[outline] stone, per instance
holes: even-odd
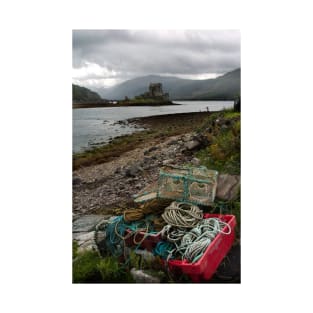
[[[195,157],[193,159],[192,157],[191,163],[196,166],[200,165],[200,159],[199,159]]]
[[[170,145],[174,145],[178,144],[178,140],[172,140],[167,144]]]
[[[148,151],[149,153],[154,151],[159,149],[157,148],[159,147],[154,146],[148,149]]]
[[[82,233],[74,233],[73,235],[73,239],[79,241],[85,242],[86,241],[93,240],[95,235],[95,231],[90,231],[92,232]]]
[[[172,160],[170,159],[165,159],[167,160],[163,160],[162,164],[164,165],[168,165],[172,163]]]
[[[139,173],[143,171],[142,167],[141,167],[138,165],[135,164],[131,166],[127,168],[126,168],[125,172],[125,176],[128,177],[136,177]]]
[[[78,185],[82,183],[82,180],[78,177],[73,177],[72,184],[74,185]]]
[[[194,149],[199,147],[200,146],[200,142],[197,140],[190,140],[192,141],[188,141],[185,145],[186,149],[189,150],[194,150]]]
[[[77,252],[80,253],[81,253],[89,251],[96,251],[97,249],[97,247],[96,246],[92,244],[87,244],[89,245],[83,245],[78,247]]]
[[[148,164],[146,163],[151,163],[151,158],[147,157],[144,157],[143,162],[143,163]]]
[[[103,215],[87,215],[83,216],[74,221],[72,225],[72,229],[73,233],[85,232],[89,232],[95,229],[95,226],[103,219]]]
[[[222,174],[218,176],[218,181],[217,186],[216,197],[222,200],[227,200],[225,201],[233,200],[235,199],[240,188],[240,176],[238,175]]]
[[[155,277],[144,272],[144,270],[137,270],[134,268],[132,268],[130,272],[134,280],[138,283],[160,283],[160,278],[156,277]]]

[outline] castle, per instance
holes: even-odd
[[[160,83],[150,83],[149,87],[149,91],[139,96],[138,96],[134,98],[155,99],[166,101],[170,100],[169,99],[169,93],[163,93],[162,84]]]

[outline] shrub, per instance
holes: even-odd
[[[101,282],[101,276],[97,268],[97,264],[99,263],[100,259],[99,255],[96,252],[92,251],[87,251],[79,255],[73,263],[73,282],[76,283],[84,283]]]

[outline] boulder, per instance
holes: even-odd
[[[200,159],[199,159],[195,157],[191,159],[191,163],[196,166],[199,166],[200,164]]]
[[[133,278],[136,282],[137,283],[160,283],[160,278],[156,277],[153,276],[144,272],[144,270],[137,270],[134,268],[132,268],[130,272]]]
[[[139,173],[143,171],[143,169],[138,165],[135,164],[131,166],[127,168],[126,168],[125,172],[125,176],[128,177],[136,177]]]
[[[93,240],[95,235],[95,231],[90,231],[92,232],[82,233],[74,233],[73,235],[73,239],[77,240],[78,241],[83,242],[91,240]]]
[[[186,150],[187,149],[188,150],[193,150],[199,147],[200,146],[200,142],[197,140],[192,140],[185,143]]]
[[[222,174],[218,176],[218,182],[217,186],[216,197],[222,200],[228,201],[230,200],[234,200],[236,197],[240,188],[240,176],[238,175]]]
[[[96,225],[102,220],[104,216],[102,215],[86,215],[84,216],[83,216],[74,221],[72,227],[73,233],[76,233],[89,232],[93,230],[95,230]]]

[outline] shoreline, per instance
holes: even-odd
[[[175,101],[191,101],[195,102],[208,101],[223,101],[221,102],[228,101],[235,101],[232,99],[195,99],[197,100],[189,99],[184,99],[182,100],[172,100],[164,102],[148,103],[133,102],[133,103],[126,105],[122,103],[115,103],[117,104],[109,103],[78,103],[72,104],[72,109],[91,108],[108,108],[121,107],[146,106],[159,106],[174,105],[172,106],[179,105],[183,105],[179,103],[175,103]]]
[[[126,120],[129,122],[145,128],[145,130],[135,132],[128,135],[122,135],[114,138],[106,144],[92,147],[91,149],[78,153],[73,153],[73,171],[82,167],[87,167],[111,161],[121,156],[127,152],[138,148],[143,149],[148,145],[153,145],[158,144],[168,138],[173,136],[182,135],[193,131],[196,127],[201,125],[209,116],[212,112],[196,112],[192,113],[180,113],[145,117],[133,118]]]
[[[171,101],[168,101],[164,102],[159,102],[151,103],[147,102],[147,103],[136,102],[128,103],[129,104],[121,103],[115,103],[117,104],[109,103],[110,104],[104,103],[81,103],[72,104],[72,109],[89,108],[101,108],[120,107],[124,107],[143,106],[158,106],[177,105],[182,105],[180,104],[174,103]]]

